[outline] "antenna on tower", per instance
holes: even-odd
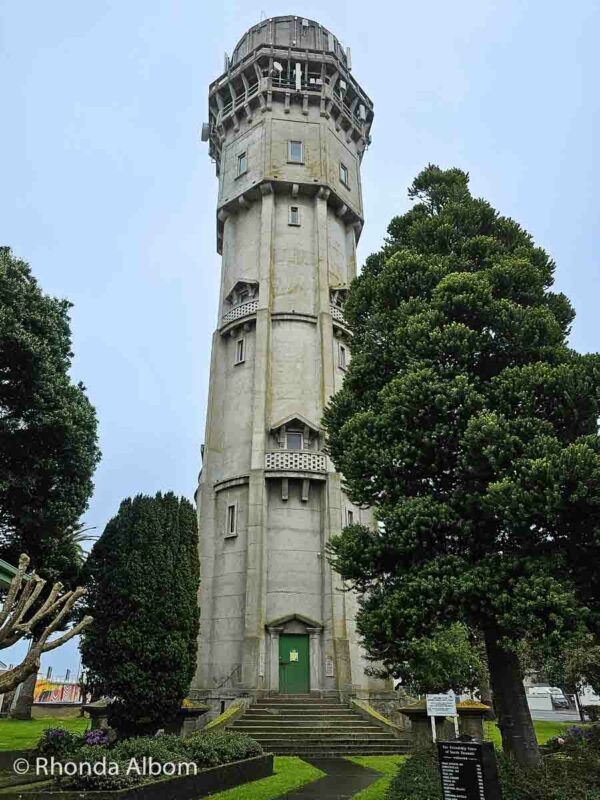
[[[261,10],[260,15],[260,20],[261,22],[267,19],[267,16],[265,11],[263,10]]]

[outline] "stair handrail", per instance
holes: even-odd
[[[233,676],[236,672],[240,671],[241,667],[241,664],[237,664],[231,672],[220,684],[215,687],[215,691],[223,687]]]

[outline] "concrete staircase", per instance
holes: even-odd
[[[400,738],[375,721],[371,722],[336,699],[318,698],[308,695],[278,695],[262,699],[251,706],[229,726],[230,730],[247,733],[260,742],[265,751],[281,755],[292,755],[316,757],[331,757],[355,754],[368,755],[406,754],[410,749],[410,740],[408,736]]]

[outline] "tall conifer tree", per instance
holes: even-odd
[[[123,734],[154,732],[173,719],[186,695],[195,670],[199,616],[197,600],[199,573],[196,514],[190,502],[171,493],[153,497],[139,495],[123,501],[116,516],[109,521],[102,535],[94,546],[86,564],[88,595],[87,610],[95,619],[82,640],[81,650],[89,687],[94,693],[115,699],[110,706],[109,721]]]
[[[330,555],[336,568],[362,595],[358,624],[369,654],[397,673],[418,640],[458,621],[483,633],[504,748],[524,763],[537,763],[539,755],[523,686],[516,645],[521,641],[549,650],[582,624],[598,627],[600,543],[600,358],[596,355],[579,355],[566,342],[574,312],[565,296],[552,292],[554,264],[517,223],[498,214],[486,201],[471,197],[466,173],[429,166],[415,180],[408,194],[417,202],[409,212],[392,220],[384,250],[370,257],[350,291],[344,312],[353,330],[352,361],[342,390],[334,398],[324,416],[333,462],[344,475],[353,502],[374,506],[379,524],[376,532],[354,524],[331,542]]]

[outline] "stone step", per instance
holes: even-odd
[[[315,704],[260,704],[256,703],[249,707],[246,711],[246,713],[254,711],[276,713],[302,713],[317,714],[326,712],[340,714],[354,714],[358,713],[347,706],[332,704],[323,704],[318,706]]]
[[[295,746],[274,746],[267,751],[277,755],[291,755],[318,758],[334,757],[348,755],[404,755],[411,752],[409,747],[387,747],[366,745],[344,746],[340,746],[336,745],[332,746],[312,747],[308,748],[304,746],[299,745]]]
[[[272,706],[281,705],[312,705],[317,706],[324,705],[328,706],[333,705],[341,707],[347,707],[345,704],[334,698],[300,698],[287,695],[277,699],[271,698],[262,698],[256,700],[256,704],[268,705]]]
[[[372,724],[366,719],[355,714],[256,714],[251,711],[247,711],[244,715],[244,720],[251,720],[259,725],[271,722],[292,722],[298,726],[305,722],[309,723],[323,720],[328,725],[343,725],[350,721],[364,722],[367,725]]]
[[[343,735],[359,737],[364,736],[379,735],[384,732],[378,727],[361,728],[344,726],[328,728],[319,726],[306,727],[292,730],[288,728],[280,726],[267,726],[261,727],[249,726],[242,724],[235,724],[230,727],[237,732],[243,732],[251,735],[256,738],[260,735],[270,734],[275,735],[305,736],[320,735],[328,736],[335,735]],[[392,740],[397,737],[391,736]]]
[[[274,752],[273,755],[286,756],[293,756],[305,759],[317,758],[321,759],[336,758],[342,758],[353,755],[357,756],[361,755],[378,756],[384,756],[407,755],[406,753],[391,752],[374,750],[367,753],[358,753],[343,751],[333,751],[325,750],[317,753],[313,752],[293,751],[295,752]]]
[[[252,705],[252,707],[277,708],[282,707],[303,708],[335,708],[345,710],[349,710],[348,706],[340,703],[330,702],[315,702],[311,703],[297,702],[283,702],[275,703],[258,701]]]
[[[291,704],[318,705],[343,705],[340,701],[334,698],[326,698],[286,695],[276,698],[262,698],[256,702],[268,705]]]
[[[318,734],[298,736],[287,734],[277,734],[269,733],[271,734],[253,735],[254,739],[262,744],[265,749],[271,746],[284,745],[296,745],[299,743],[306,745],[318,745],[324,743],[335,743],[355,745],[360,746],[363,744],[374,744],[394,746],[398,746],[403,744],[402,740],[397,739],[394,737],[383,737],[375,735],[367,736],[352,736],[345,734],[320,735]]]
[[[350,718],[337,719],[309,718],[293,719],[259,718],[261,719],[243,717],[232,723],[231,727],[239,727],[239,726],[259,728],[267,727],[288,728],[302,728],[302,729],[314,727],[331,728],[338,728],[345,727],[359,729],[374,728],[381,731],[383,729],[365,720],[357,720]]]
[[[399,738],[374,720],[367,719],[357,712],[333,698],[317,698],[302,696],[283,695],[276,697],[262,699],[250,707],[228,727],[233,730],[249,734],[261,744],[265,751],[283,755],[302,755],[306,757],[333,757],[355,754],[375,754],[390,755],[410,752],[411,743],[408,738]]]

